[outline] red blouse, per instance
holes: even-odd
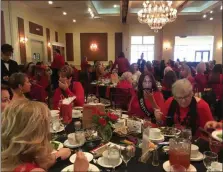
[[[60,69],[65,65],[65,61],[63,56],[62,55],[58,55],[58,53],[54,58],[52,64],[51,63],[51,68],[56,69]]]
[[[213,121],[214,120],[210,109],[208,104],[202,99],[200,99],[197,103],[197,126],[200,127],[204,128],[205,124],[209,121]],[[171,97],[165,102],[164,107],[162,110],[164,115],[163,116],[163,120],[165,124],[166,120],[166,119],[170,105],[173,100],[173,97]],[[180,107],[180,119],[183,120],[186,116],[189,110],[189,108],[184,108]],[[178,122],[176,114],[174,114],[174,121],[177,125]]]
[[[68,87],[67,91],[66,89],[65,92],[69,97],[74,96],[76,96],[76,98],[74,102],[74,106],[83,106],[84,104],[84,90],[80,82],[73,82],[73,86],[71,91]],[[58,87],[55,91],[53,98],[53,109],[57,110],[59,105],[59,101],[65,97],[63,95],[60,88]]]
[[[139,103],[138,96],[135,94],[132,98],[132,99],[129,105],[128,114],[131,115],[141,118],[148,118],[144,112],[142,111]],[[158,91],[154,92],[153,91],[153,95],[156,102],[159,107],[162,108],[164,104],[164,99],[162,93]],[[155,111],[154,110],[152,106],[152,105],[148,99],[145,99],[146,106],[149,111],[151,112]]]
[[[129,89],[130,89],[130,92],[132,96],[135,92],[134,89],[132,85],[129,81],[125,80],[121,80],[117,85],[116,88]]]
[[[119,73],[123,73],[129,70],[130,66],[128,59],[124,57],[119,57],[121,58],[117,58],[114,63],[112,67],[111,72],[116,66],[117,64],[118,66],[118,71]]]
[[[194,77],[198,91],[199,92],[203,92],[205,87],[206,89],[207,87],[207,76],[203,74],[198,74]]]
[[[33,169],[38,168],[39,168],[36,164],[30,163],[27,163],[20,165],[13,170],[13,172],[31,172]]]

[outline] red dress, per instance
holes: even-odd
[[[207,76],[203,74],[197,74],[194,79],[195,79],[196,84],[198,91],[199,92],[203,92],[205,87],[206,89],[207,87]]]
[[[213,121],[214,120],[208,104],[202,99],[200,99],[197,103],[197,126],[203,128],[204,128],[205,124],[209,121]],[[164,115],[163,116],[163,120],[165,124],[166,120],[166,119],[170,105],[173,100],[173,96],[166,101],[162,110]],[[183,120],[186,116],[189,110],[189,108],[184,108],[180,107],[180,119]],[[176,124],[178,123],[177,116],[178,115],[174,114],[174,123]]]
[[[142,111],[139,103],[138,96],[135,94],[132,98],[132,99],[129,105],[128,114],[134,116],[141,118],[147,118],[146,114]],[[154,98],[157,104],[160,108],[162,108],[164,104],[164,99],[162,93],[158,91],[157,91],[153,93]],[[148,99],[145,99],[146,106],[147,108],[150,112],[154,112],[154,110],[152,106],[152,105]]]
[[[129,81],[125,80],[121,80],[117,85],[116,88],[129,89],[130,89],[131,96],[132,94],[133,96],[135,92],[133,87],[131,83]]]
[[[70,90],[69,88],[64,92],[69,96],[67,97],[76,96],[76,99],[74,101],[74,106],[83,106],[84,104],[84,90],[80,82],[73,82],[72,89]],[[57,110],[59,105],[59,101],[63,99],[64,97],[62,93],[60,88],[58,87],[55,91],[53,98],[53,109]]]
[[[51,68],[56,69],[60,69],[65,65],[65,61],[63,56],[58,54],[54,57],[52,64],[51,63]]]
[[[123,73],[129,70],[130,66],[128,59],[124,57],[119,57],[121,58],[117,58],[114,63],[112,67],[111,72],[116,66],[117,64],[118,66],[118,71],[119,73]]]
[[[20,165],[13,170],[13,172],[31,172],[33,169],[38,168],[39,168],[36,164],[30,163],[27,163]]]

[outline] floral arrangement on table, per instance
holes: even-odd
[[[98,129],[98,131],[100,135],[105,142],[110,140],[112,136],[112,125],[117,122],[118,118],[118,116],[112,113],[108,112],[109,113],[99,112],[101,111],[96,111],[94,115],[93,114],[93,118],[92,120],[95,125],[96,123],[96,125]]]

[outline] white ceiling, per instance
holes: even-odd
[[[59,24],[71,23],[74,18],[77,22],[83,20],[96,20],[92,19],[88,11],[89,6],[92,9],[96,17],[102,19],[100,20],[106,19],[108,22],[111,18],[111,22],[121,22],[120,9],[121,11],[120,1],[95,1],[87,1],[77,0],[73,1],[53,1],[53,5],[48,5],[48,1],[19,1],[36,11],[42,15]],[[179,14],[180,15],[202,15],[204,12],[213,8],[220,8],[220,1],[188,1],[187,3]],[[127,22],[128,23],[131,18],[136,18],[136,14],[142,7],[142,1],[129,1],[129,8]],[[176,9],[185,1],[173,1],[173,5]],[[63,11],[67,12],[66,16],[62,15]],[[114,8],[114,6],[115,5],[118,7]]]

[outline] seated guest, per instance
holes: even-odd
[[[135,116],[141,118],[147,118],[152,119],[152,122],[155,122],[156,120],[160,120],[160,116],[157,112],[156,117],[154,116],[154,112],[157,108],[158,109],[162,108],[164,101],[162,93],[159,91],[158,90],[155,80],[152,74],[151,73],[145,74],[147,75],[142,74],[139,79],[138,85],[138,89],[137,93],[133,96],[129,106],[129,110],[128,111],[129,115]]]
[[[163,75],[164,77],[165,75],[168,71],[173,71],[173,70],[170,66],[166,66],[168,67],[165,67]]]
[[[65,67],[62,67],[59,73],[59,86],[55,91],[53,98],[53,105],[54,109],[58,109],[60,100],[64,99],[69,97],[76,96],[76,98],[74,101],[74,106],[83,106],[84,102],[84,91],[82,86],[80,82],[70,82],[72,81],[73,71],[72,67],[68,66],[63,66]]]
[[[108,65],[105,70],[108,72],[110,72],[112,68],[113,64],[113,62],[114,61],[110,60]]]
[[[204,73],[206,70],[206,66],[204,62],[200,62],[197,66],[196,68],[197,72],[196,76],[194,78],[196,83],[197,91],[199,92],[203,92],[205,87],[206,89],[207,87],[207,77]]]
[[[111,73],[112,71],[116,66],[117,64],[118,66],[118,75],[120,76],[125,72],[129,70],[130,66],[129,62],[127,58],[125,58],[125,56],[123,52],[121,52],[118,57],[118,59],[117,57],[111,69]]]
[[[197,134],[197,129],[200,127],[204,128],[205,125],[207,121],[209,121],[213,120],[213,118],[208,104],[203,100],[199,98],[193,96],[193,88],[191,82],[186,79],[182,79],[175,82],[172,87],[172,91],[173,97],[169,98],[165,103],[163,110],[163,114],[164,114],[163,118],[164,122],[167,126],[172,126],[175,124],[179,124],[183,126],[188,127],[192,129],[192,133],[193,135]]]
[[[133,88],[132,83],[132,73],[130,72],[127,72],[123,73],[117,85],[117,88],[130,89],[132,89]]]
[[[170,97],[172,96],[172,92],[171,90],[172,86],[175,82],[177,79],[176,75],[174,71],[170,70],[171,71],[168,71],[165,75],[163,79],[162,86],[162,91],[164,99],[166,100]]]
[[[133,63],[130,67],[130,70],[132,74],[133,85],[135,88],[138,84],[138,81],[141,74],[142,73],[138,70],[138,66],[137,63]]]
[[[103,78],[110,78],[110,74],[107,72],[105,70],[104,66],[102,62],[98,62],[98,65],[96,67],[96,79],[99,80]]]
[[[144,75],[148,74],[149,73],[154,73],[154,68],[153,70],[152,64],[149,60],[144,66]]]
[[[31,88],[31,84],[27,75],[23,73],[15,73],[11,75],[9,79],[9,85],[12,90],[13,94],[12,100],[22,99],[26,99],[25,94],[25,93],[29,93]]]
[[[30,78],[28,79],[33,80],[35,73],[35,64],[32,62],[29,63],[25,66],[24,73],[26,73],[26,75]]]
[[[189,80],[191,83],[194,89],[195,81],[191,74],[191,70],[189,66],[185,64],[183,64],[181,69],[180,74],[181,78],[185,78]]]
[[[10,102],[11,101],[10,96],[9,87],[5,85],[1,85],[1,111],[3,112],[5,108]]]
[[[40,172],[46,171],[61,158],[62,160],[66,159],[70,156],[71,152],[68,148],[62,148],[55,153],[52,153],[53,149],[50,143],[50,112],[48,108],[45,104],[35,101],[23,100],[12,101],[10,105],[6,108],[2,115],[2,140],[1,149],[1,171],[27,172],[42,171]]]

